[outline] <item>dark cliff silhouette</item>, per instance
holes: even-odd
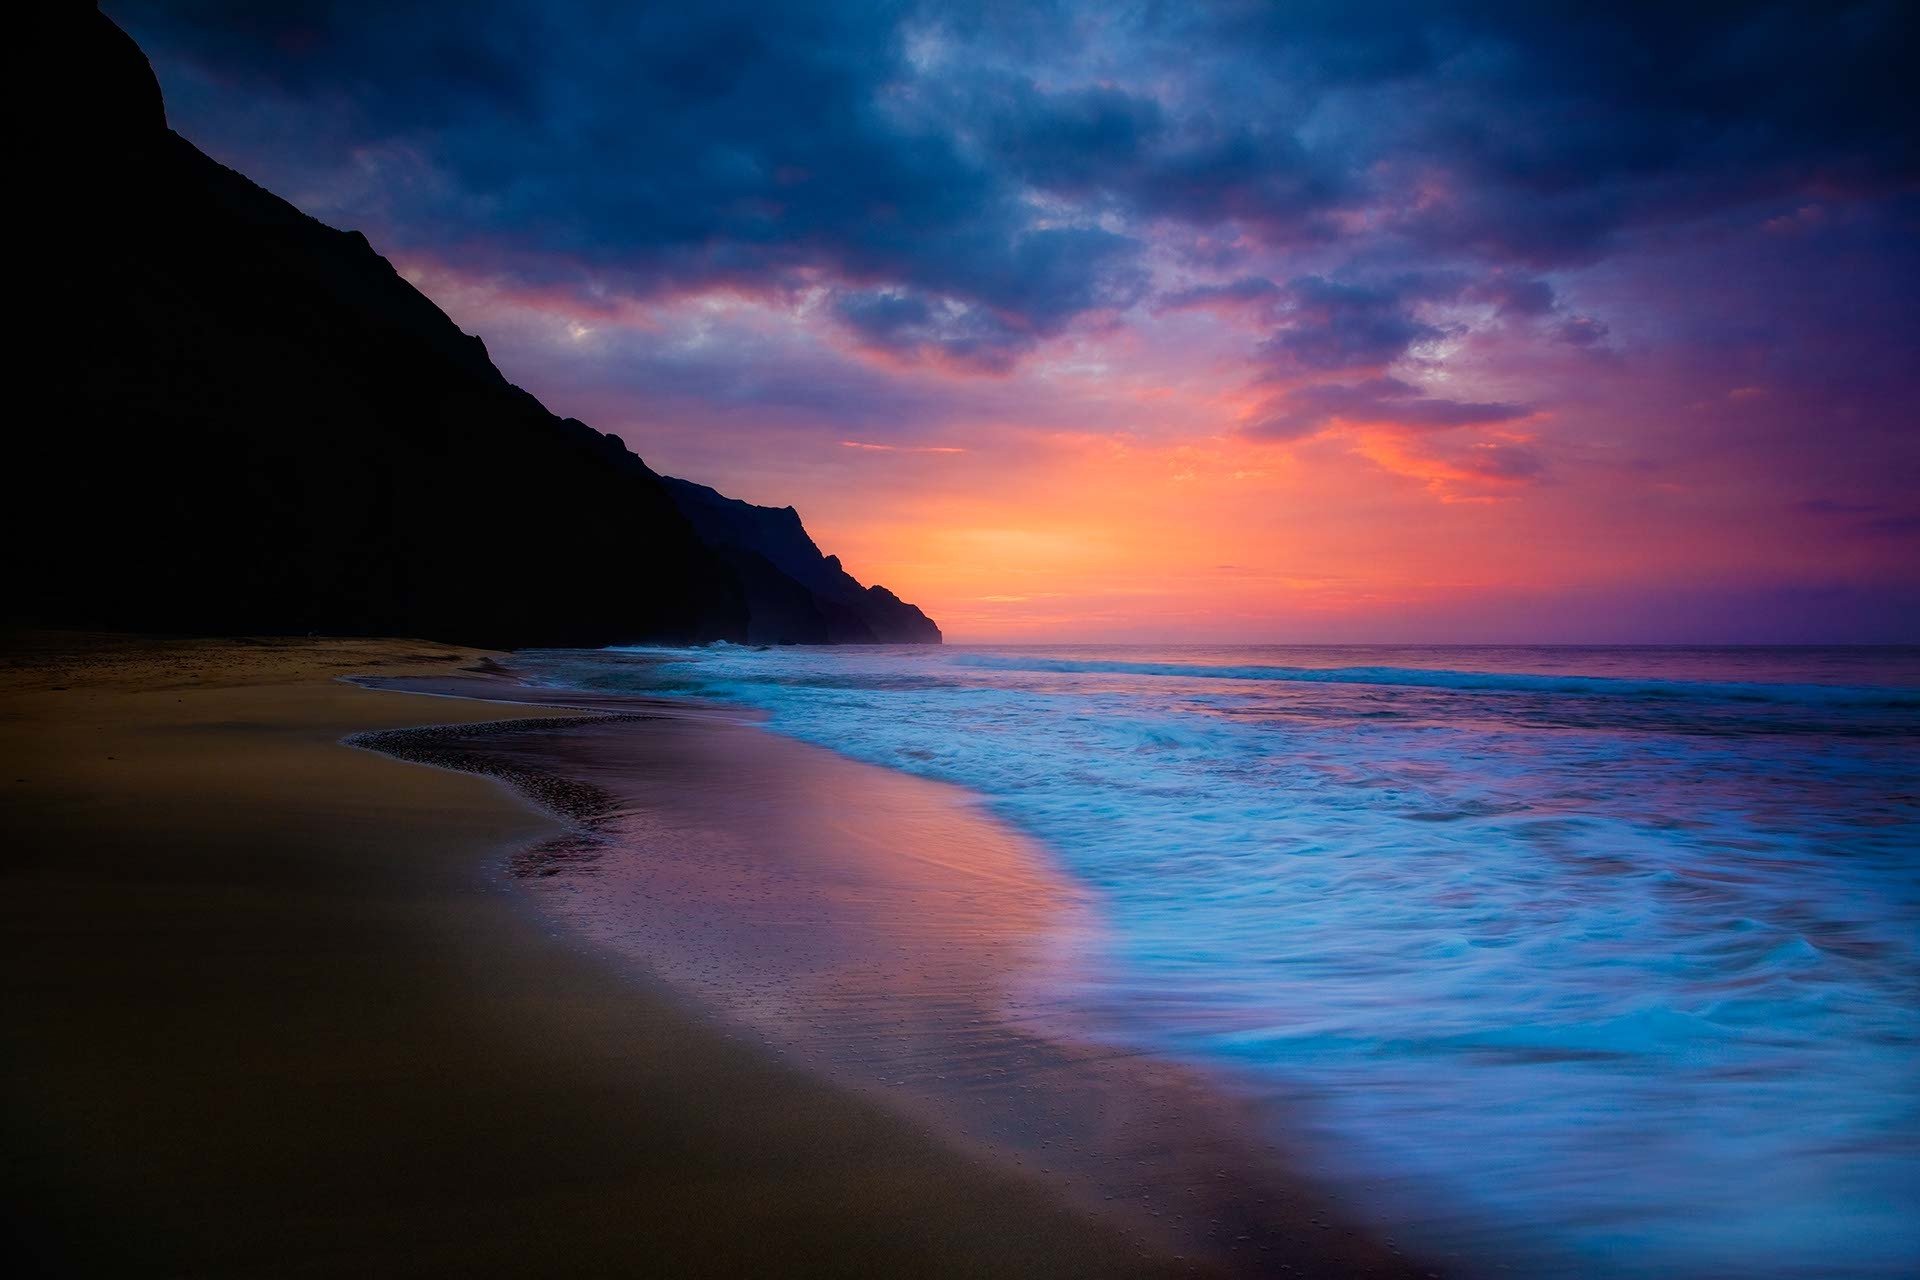
[[[939,643],[941,636],[936,626],[922,611],[879,586],[864,587],[843,569],[837,557],[822,555],[792,507],[774,508],[753,505],[692,482],[665,477],[667,491],[706,545],[718,551],[736,571],[747,593],[749,639],[761,643],[780,643],[823,632],[839,643]]]
[[[17,125],[19,252],[27,256],[20,310],[33,327],[17,379],[48,392],[13,440],[16,499],[7,505],[7,615],[14,620],[162,630],[407,634],[502,647],[728,639],[792,642],[938,641],[925,615],[879,588],[864,589],[817,552],[789,508],[782,540],[737,539],[684,493],[720,494],[660,477],[615,438],[554,414],[499,373],[482,346],[398,275],[358,232],[333,230],[209,158],[167,128],[159,85],[138,45],[89,5],[37,7],[21,62],[60,91],[36,96],[49,106]]]

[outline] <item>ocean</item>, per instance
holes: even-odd
[[[1378,1224],[1443,1252],[1484,1259],[1546,1257],[1590,1275],[1896,1275],[1920,1267],[1920,648],[1772,648],[1132,646],[768,649],[715,647],[533,652],[518,661],[535,682],[601,692],[685,696],[764,712],[767,728],[864,761],[966,787],[1035,839],[1093,902],[1095,922],[1048,981],[1099,1038],[1210,1072],[1224,1087],[1269,1103],[1274,1124]]]

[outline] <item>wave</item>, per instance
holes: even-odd
[[[1255,1110],[1340,1189],[1395,1230],[1455,1232],[1444,1249],[1536,1242],[1578,1256],[1580,1275],[1908,1273],[1917,1250],[1914,1046],[1920,1043],[1920,813],[1912,785],[1920,743],[1920,656],[1913,653],[1368,649],[767,649],[730,647],[535,654],[536,671],[561,683],[691,695],[764,711],[769,728],[872,763],[968,787],[1041,844],[1096,907],[1045,990],[1076,1008],[1102,1042],[1222,1072],[1286,1106]]]
[[[1219,665],[1149,661],[1095,660],[957,653],[952,659],[955,665],[1012,672],[1130,675],[1153,677],[1322,684],[1372,685],[1472,692],[1562,695],[1635,699],[1706,700],[1794,705],[1920,708],[1920,690],[1893,687],[1733,682],[1704,682],[1596,676],[1551,675],[1382,666],[1330,667]]]

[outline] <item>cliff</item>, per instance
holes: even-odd
[[[736,569],[745,590],[749,638],[758,643],[785,643],[791,636],[825,634],[832,643],[940,643],[938,626],[918,608],[904,602],[881,586],[865,587],[843,569],[837,557],[821,554],[792,507],[774,508],[753,505],[691,482],[666,476],[666,491],[705,544],[716,550]]]
[[[14,153],[27,174],[15,243],[27,256],[18,308],[32,320],[21,369],[47,397],[13,444],[24,494],[6,510],[10,619],[157,630],[410,634],[498,647],[762,639],[805,642],[938,639],[920,612],[793,557],[807,580],[690,520],[674,489],[615,438],[554,414],[499,373],[483,347],[397,274],[358,232],[331,229],[214,161],[167,128],[161,94],[145,57],[127,36],[87,5],[36,10],[26,57],[63,95],[19,129]]]

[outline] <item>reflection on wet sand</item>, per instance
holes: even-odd
[[[1075,937],[1096,925],[1093,902],[1050,868],[1043,850],[991,819],[961,790],[858,763],[761,731],[738,713],[677,703],[524,690],[503,682],[439,681],[390,684],[417,692],[532,700],[606,715],[394,734],[365,743],[404,757],[501,776],[573,820],[574,835],[521,856],[514,869],[539,906],[594,945],[634,964],[783,1054],[914,1114],[955,1140],[1048,1173],[1073,1195],[1175,1245],[1262,1271],[1302,1274],[1430,1274],[1401,1261],[1391,1243],[1359,1233],[1293,1171],[1240,1107],[1180,1069],[1079,1038],[1071,1012],[1042,995],[1076,959]]]

